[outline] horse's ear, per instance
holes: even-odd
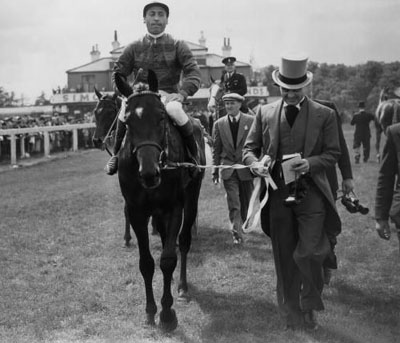
[[[148,83],[150,91],[158,93],[158,80],[156,75],[154,71],[150,69],[148,71]]]
[[[95,86],[94,89],[95,93],[99,100],[101,99],[103,95],[102,95],[100,91],[99,92]]]
[[[132,89],[121,74],[117,73],[116,73],[114,78],[115,84],[118,90],[123,96],[128,97],[133,93],[133,91]]]

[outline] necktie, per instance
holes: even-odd
[[[297,115],[299,111],[299,110],[296,106],[292,105],[289,105],[285,107],[285,113],[288,124],[292,127]]]

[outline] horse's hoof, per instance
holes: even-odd
[[[178,292],[177,302],[182,304],[189,303],[190,301],[189,293],[188,292],[181,289],[179,289]]]
[[[160,321],[159,325],[162,330],[166,332],[170,332],[175,330],[177,328],[178,322],[175,310],[174,309],[170,309],[168,316],[163,310],[160,314]]]
[[[154,327],[156,325],[155,320],[155,316],[153,315],[148,315],[146,320],[144,324],[145,326],[150,327]]]

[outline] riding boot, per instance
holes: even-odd
[[[196,141],[194,137],[193,130],[193,126],[190,120],[189,120],[182,126],[177,126],[179,132],[189,153],[189,157],[192,162],[197,165],[198,151],[198,149]]]
[[[124,123],[119,120],[118,119],[117,123],[114,146],[113,150],[113,154],[107,163],[106,167],[105,168],[107,174],[109,175],[113,175],[117,172],[118,168],[118,156],[117,156],[121,147],[126,131],[126,127]]]

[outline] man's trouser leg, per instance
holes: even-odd
[[[107,174],[112,175],[116,173],[118,169],[118,154],[122,144],[126,131],[126,127],[124,123],[119,120],[117,120],[117,122],[115,138],[113,150],[113,154],[107,163],[105,169],[107,173]]]
[[[366,162],[369,160],[370,152],[370,136],[363,138],[363,161]]]
[[[294,254],[294,259],[300,271],[302,280],[301,301],[301,307],[303,311],[317,310],[323,310],[324,308],[321,296],[323,288],[322,266],[331,249],[324,227],[326,212],[325,204],[323,196],[314,184],[310,184],[307,195],[299,205],[295,206],[294,211],[297,219],[299,239]]]
[[[359,139],[358,138],[354,138],[353,147],[354,154],[355,158],[355,163],[359,163],[360,159],[360,151],[361,143]]]
[[[268,225],[272,244],[276,275],[277,279],[277,298],[280,314],[284,319],[287,326],[297,326],[302,324],[302,314],[300,304],[301,276],[300,271],[293,258],[293,254],[297,245],[298,238],[297,227],[292,208],[284,206],[284,199],[288,197],[288,192],[284,185],[284,181],[279,181],[277,191],[270,191],[269,200],[269,218],[266,218],[266,213],[264,212],[261,220],[263,225]],[[269,222],[264,223],[265,219]]]
[[[165,105],[168,114],[177,125],[177,128],[191,156],[190,156],[194,161],[197,165],[198,155],[198,150],[196,141],[194,137],[193,130],[193,126],[188,116],[184,111],[180,102],[176,101],[171,101]]]
[[[226,192],[226,196],[229,214],[230,228],[234,239],[242,240],[242,225],[243,223],[241,215],[241,207],[240,198],[239,185],[240,181],[237,174],[235,170],[232,175],[229,179],[223,179],[223,185]]]

